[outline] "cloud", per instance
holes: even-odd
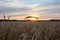
[[[59,17],[60,15],[60,0],[35,0],[37,1],[33,0],[0,0],[0,15],[3,15],[5,13],[8,15],[14,15],[17,16],[15,15],[20,16],[35,15],[41,17],[46,17],[44,16],[49,17]]]
[[[11,13],[9,14],[16,13],[18,14],[18,11],[20,13],[24,13],[29,11],[30,9],[31,11],[31,8],[25,7],[18,8],[10,7],[0,7],[0,14],[4,14],[4,13],[8,14]]]
[[[47,17],[56,18],[54,17],[59,18],[60,18],[60,5],[56,6],[57,5],[52,5],[48,6],[38,6],[32,9],[31,9],[29,13],[32,15],[32,14],[36,14],[38,16],[46,18]]]
[[[49,5],[51,6],[45,6],[39,8],[41,9],[37,11],[41,12],[50,13],[60,13],[60,5],[56,6],[58,5]]]
[[[11,7],[21,7],[25,5],[22,5],[22,1],[20,0],[0,0],[0,6],[4,6]]]
[[[35,5],[33,4],[38,4],[42,6],[47,5],[60,5],[60,0],[0,0],[0,6],[4,6],[15,7],[23,7],[27,5],[33,5],[31,4]]]
[[[48,16],[49,14],[49,16],[53,15],[57,16],[55,15],[60,15],[60,6],[53,5],[47,6],[40,6],[36,4],[32,5],[28,5],[24,7],[19,8],[13,7],[1,7],[0,5],[0,14],[5,14],[3,13],[10,14],[17,14],[15,15],[22,14],[20,15],[25,14],[23,15],[27,14],[26,15],[28,14],[29,15],[37,15],[38,17],[38,15],[42,16],[47,15]]]

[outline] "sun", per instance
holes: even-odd
[[[31,21],[36,21],[38,19],[34,18],[30,18]]]
[[[40,18],[32,16],[28,16],[24,18],[27,20],[35,21],[39,19]]]

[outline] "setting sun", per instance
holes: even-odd
[[[25,20],[29,20],[34,21],[40,19],[37,17],[31,16],[27,16],[25,19]]]
[[[32,21],[38,20],[35,18],[30,18],[31,22]]]

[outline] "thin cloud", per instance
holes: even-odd
[[[41,17],[39,16],[44,17],[46,16],[47,17],[53,16],[51,17],[57,17],[57,19],[60,15],[60,0],[0,0],[0,15],[3,15],[5,13],[8,15],[17,15],[24,16],[31,15],[35,15]]]

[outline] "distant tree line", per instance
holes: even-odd
[[[50,19],[52,20],[48,20],[51,21],[60,21],[59,19]]]

